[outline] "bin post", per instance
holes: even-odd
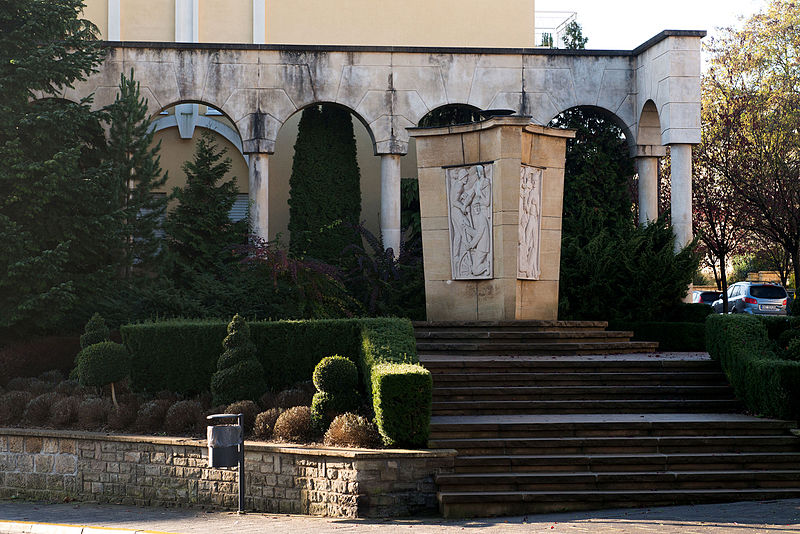
[[[212,441],[212,438],[225,442],[225,440],[231,438],[221,436],[212,431],[215,422],[226,419],[231,419],[236,418],[237,423],[236,426],[239,430],[238,436],[237,453],[239,477],[238,492],[238,513],[243,514],[245,503],[245,473],[244,464],[245,460],[244,443],[244,414],[214,414],[206,417],[210,424],[208,428],[209,450],[209,467],[234,467],[232,456],[225,457],[227,452],[221,452],[222,456],[219,458],[213,454],[214,445]],[[225,451],[233,448],[232,442],[229,446],[222,447],[221,451]],[[212,455],[215,461],[211,463]],[[217,458],[220,463],[217,463]]]

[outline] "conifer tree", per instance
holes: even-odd
[[[108,147],[106,155],[115,187],[116,201],[123,215],[124,223],[122,230],[123,245],[121,251],[122,272],[125,278],[132,278],[134,264],[141,272],[152,272],[158,269],[158,261],[163,247],[159,238],[168,200],[167,196],[154,194],[155,190],[166,183],[167,175],[160,167],[160,142],[154,145],[155,132],[150,129],[147,100],[140,96],[139,83],[134,80],[134,73],[132,69],[129,77],[121,75],[118,93],[115,102],[105,108],[110,126]]]
[[[257,358],[257,350],[250,338],[249,327],[246,322],[240,315],[236,314],[228,325],[227,330],[228,334],[222,344],[225,350],[218,360],[217,367],[217,372],[212,375],[211,382],[211,391],[215,405],[228,404],[242,400],[257,400],[266,390],[263,368]]]
[[[307,256],[332,264],[340,264],[341,251],[358,240],[354,228],[360,221],[361,210],[360,175],[356,157],[356,149],[351,116],[347,110],[331,105],[311,106],[304,110],[300,121],[290,182],[290,217],[289,224],[291,252],[296,256]]]

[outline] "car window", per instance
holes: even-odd
[[[740,287],[742,286],[734,286],[730,289],[729,294],[729,298],[738,296],[740,291]]]
[[[756,298],[771,299],[783,299],[787,296],[783,287],[771,285],[755,285],[750,287],[750,295]]]

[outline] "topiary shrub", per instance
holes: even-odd
[[[324,437],[324,444],[330,446],[349,447],[372,448],[377,446],[380,442],[380,436],[375,425],[367,419],[358,415],[351,413],[344,413],[334,418],[329,428]]]
[[[778,337],[778,344],[781,348],[786,349],[788,348],[790,341],[796,338],[800,338],[800,328],[790,328],[781,332]]]
[[[169,408],[173,404],[170,400],[164,399],[156,399],[144,403],[138,408],[135,424],[135,428],[140,431],[149,433],[161,431],[163,429],[164,419]]]
[[[124,379],[129,374],[130,364],[128,352],[124,345],[108,341],[91,344],[80,352],[77,358],[76,372],[79,383],[84,386],[103,386],[107,384],[111,385],[112,398],[114,407],[118,409],[118,405],[115,392],[114,383]]]
[[[242,317],[237,314],[228,325],[228,335],[223,341],[223,346],[226,350],[219,358],[217,365],[217,372],[211,377],[211,389],[214,404],[228,404],[241,400],[256,400],[262,395],[266,388],[263,378],[264,372],[262,367],[256,357],[256,348],[250,339],[248,326]]]
[[[42,425],[48,422],[52,408],[55,402],[62,398],[61,394],[54,392],[49,392],[38,396],[30,400],[26,406],[23,415],[23,420],[26,424],[33,425]]]
[[[50,411],[50,423],[57,428],[68,428],[76,424],[78,420],[78,411],[81,400],[79,397],[71,396],[61,398],[54,403]]]
[[[0,397],[0,424],[8,425],[17,423],[21,418],[28,403],[34,396],[28,391],[21,391],[15,390],[7,392]]]
[[[250,400],[241,401],[235,402],[227,406],[224,413],[229,414],[243,414],[244,433],[250,433],[253,429],[256,417],[259,413],[261,411],[258,405],[254,402]]]
[[[79,404],[78,411],[78,422],[80,427],[87,430],[97,430],[106,424],[110,408],[107,402],[98,397],[90,397],[85,399]]]
[[[182,400],[171,405],[167,411],[164,420],[164,428],[171,434],[179,434],[179,435],[196,433],[203,422],[203,411],[202,407],[198,401],[190,400]]]
[[[424,447],[428,440],[432,398],[432,377],[429,371],[420,365],[387,363],[374,366],[372,372],[373,406],[375,410],[375,419],[384,443],[391,446],[411,446]]]
[[[92,345],[110,340],[110,332],[106,325],[104,320],[99,313],[95,313],[86,324],[84,330],[84,334],[80,336],[80,346],[82,350]]]
[[[311,410],[312,424],[315,431],[319,434],[324,433],[336,416],[356,410],[360,404],[360,399],[354,389],[347,392],[342,392],[333,394],[326,392],[319,392],[314,395],[311,406]]]
[[[305,406],[299,406],[288,409],[277,418],[273,431],[273,435],[277,439],[289,442],[304,443],[310,440],[313,435],[310,407]]]
[[[283,409],[286,409],[298,406],[309,406],[311,403],[313,395],[301,389],[294,389],[283,390],[276,395],[276,406]]]
[[[256,417],[253,429],[253,434],[256,438],[263,439],[269,439],[273,434],[273,429],[278,418],[281,414],[282,410],[278,408],[272,408],[258,414]]]
[[[358,382],[358,372],[354,363],[348,359],[338,355],[334,355],[322,359],[316,366],[313,373],[313,383],[317,391],[331,393],[348,392],[356,389]]]

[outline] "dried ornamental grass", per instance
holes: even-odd
[[[50,412],[50,423],[54,426],[60,428],[68,428],[76,424],[78,420],[78,410],[81,402],[81,398],[74,396],[70,396],[61,398],[54,403]]]
[[[17,423],[22,416],[26,406],[33,396],[30,392],[14,390],[15,391],[9,391],[0,397],[0,424],[8,425]]]
[[[229,414],[243,414],[244,423],[244,429],[245,433],[251,432],[257,415],[261,411],[256,403],[250,400],[244,400],[229,404],[226,408],[224,413]]]
[[[110,403],[98,397],[90,397],[83,400],[80,404],[78,410],[78,422],[80,427],[87,430],[96,430],[105,425],[111,408]]]
[[[61,394],[54,392],[48,392],[40,395],[30,400],[26,406],[23,416],[23,420],[26,424],[36,426],[45,424],[49,421],[51,410],[55,402],[62,398]]]
[[[380,437],[376,427],[373,423],[365,418],[352,413],[346,413],[336,417],[332,422],[324,437],[324,443],[329,446],[371,448],[378,446],[380,443]]]
[[[167,411],[164,420],[164,427],[170,434],[184,434],[197,432],[202,422],[203,410],[201,405],[198,401],[190,400],[185,400],[174,403]]]
[[[285,390],[278,393],[276,403],[277,403],[277,407],[286,409],[299,406],[308,406],[310,405],[313,394],[298,388],[291,389]]]
[[[275,438],[286,441],[291,442],[303,443],[309,441],[313,435],[311,420],[311,414],[309,406],[297,406],[288,409],[279,416],[274,426],[273,434]]]
[[[172,404],[171,400],[163,399],[156,399],[145,403],[140,406],[137,415],[136,421],[134,426],[138,430],[144,432],[157,432],[162,430],[164,419],[168,409]]]
[[[283,411],[278,408],[272,408],[260,413],[256,417],[253,432],[254,436],[261,439],[267,439],[272,436],[276,421]]]

